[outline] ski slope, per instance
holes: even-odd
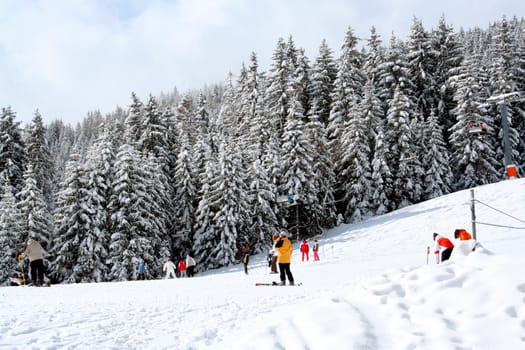
[[[525,349],[525,179],[517,179],[475,188],[476,199],[492,208],[476,202],[477,221],[516,228],[478,225],[477,238],[485,248],[470,254],[462,253],[462,245],[457,245],[450,261],[437,266],[433,254],[427,258],[427,245],[433,250],[432,232],[438,232],[452,238],[454,229],[463,227],[471,231],[470,191],[461,191],[352,225],[343,225],[327,232],[320,239],[320,261],[301,262],[296,242],[291,268],[296,281],[303,285],[292,287],[255,287],[255,282],[270,282],[279,278],[270,274],[263,255],[251,257],[248,276],[243,273],[242,264],[183,279],[71,285],[55,285],[49,288],[23,287],[0,287],[0,349],[330,349]]]

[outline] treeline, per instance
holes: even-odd
[[[0,276],[3,280],[18,267],[16,258],[30,235],[46,246],[48,275],[58,282],[88,282],[133,280],[139,260],[145,260],[150,278],[158,277],[164,258],[193,254],[201,271],[225,266],[240,261],[240,246],[247,245],[253,254],[267,249],[277,229],[286,228],[298,239],[312,237],[342,222],[351,223],[455,191],[505,179],[501,118],[497,106],[485,103],[490,96],[525,90],[525,26],[523,18],[501,19],[486,29],[477,28],[455,32],[442,17],[435,29],[429,30],[415,17],[409,38],[405,42],[393,36],[385,44],[372,27],[369,38],[361,42],[349,27],[338,55],[323,40],[317,56],[311,61],[291,38],[277,40],[269,71],[260,71],[254,52],[235,78],[230,74],[223,84],[181,94],[177,90],[143,101],[132,93],[130,106],[105,116],[93,111],[75,128],[56,120],[45,127],[37,110],[29,126],[22,128],[10,106],[2,108],[0,123]],[[509,104],[510,138],[514,162],[523,172],[525,141],[524,102]],[[471,134],[468,125],[473,122],[487,125],[487,134]]]

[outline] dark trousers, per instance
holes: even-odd
[[[194,275],[195,266],[188,266],[187,269],[187,277],[193,277]]]
[[[32,283],[43,283],[44,275],[44,267],[43,260],[41,259],[36,259],[38,260],[31,261],[30,264],[31,279]]]
[[[441,262],[443,262],[449,259],[451,255],[453,248],[446,248],[441,254]]]
[[[286,281],[286,277],[287,277],[290,284],[292,284],[294,283],[294,279],[290,269],[290,263],[279,263],[280,277],[281,282],[284,284]]]
[[[277,256],[273,256],[271,260],[271,272],[274,273],[278,273],[277,268]]]

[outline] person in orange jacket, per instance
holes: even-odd
[[[464,229],[456,229],[454,233],[454,238],[457,239],[464,241],[469,240],[473,239],[472,238],[471,234],[469,233]]]
[[[308,240],[303,240],[303,241],[300,247],[300,250],[302,254],[302,261],[304,262],[306,256],[306,260],[309,261],[309,245],[307,241]]]
[[[436,242],[436,247],[434,253],[435,255],[436,253],[436,259],[437,263],[443,262],[449,259],[454,247],[454,244],[447,238],[438,234],[439,233],[434,233],[433,235],[434,239]]]
[[[290,285],[294,285],[294,279],[290,269],[291,260],[291,256],[293,252],[293,247],[291,242],[288,237],[288,233],[285,231],[281,231],[279,239],[275,242],[274,246],[278,254],[278,262],[280,274],[281,285],[286,285],[286,279],[287,277]]]

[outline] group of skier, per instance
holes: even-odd
[[[434,253],[436,257],[436,261],[438,264],[445,261],[449,259],[455,246],[452,241],[448,238],[436,232],[433,233],[433,238],[435,242],[435,248]],[[461,241],[469,241],[473,240],[471,234],[465,229],[456,229],[454,232],[454,238]],[[472,250],[475,250],[480,244],[473,241]]]
[[[45,272],[44,259],[43,261],[44,250],[40,243],[33,238],[29,238],[26,243],[26,247],[23,253],[18,256],[19,266],[21,270],[21,274],[15,273],[9,278],[9,282],[10,286],[17,286],[26,284],[36,286],[40,286],[44,285]],[[29,262],[30,281],[26,281],[24,268],[26,258]]]
[[[180,278],[185,277],[193,277],[195,273],[196,263],[194,259],[188,254],[186,258],[182,258],[178,260],[177,265],[171,260],[171,257],[167,257],[165,262],[163,266],[163,272],[165,272],[165,279],[180,277]]]

